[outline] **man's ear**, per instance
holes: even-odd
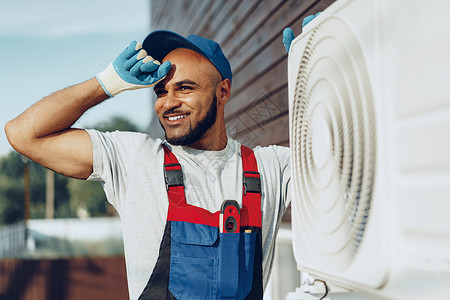
[[[231,83],[229,79],[224,79],[217,84],[216,93],[217,99],[219,103],[223,105],[227,102],[231,95]]]

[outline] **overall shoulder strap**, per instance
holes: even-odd
[[[243,193],[241,215],[241,226],[246,226],[261,227],[262,222],[261,211],[261,180],[257,165],[256,159],[252,150],[245,146],[241,145],[241,153],[243,169]]]
[[[212,213],[205,209],[188,204],[186,200],[182,169],[175,155],[171,152],[167,146],[162,145],[164,150],[164,173],[165,181],[169,202],[169,206],[167,220],[170,221],[180,221],[192,223],[201,224],[218,227],[219,221],[219,213],[221,212]]]
[[[169,150],[167,146],[163,145],[164,153],[164,173],[166,189],[168,194],[169,201],[173,203],[186,203],[185,196],[183,177],[181,166],[178,161],[175,155]]]

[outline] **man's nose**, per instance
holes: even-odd
[[[164,100],[163,107],[164,105],[165,110],[172,109],[180,106],[181,104],[181,102],[175,91],[173,91],[169,90]]]

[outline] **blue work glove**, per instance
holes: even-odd
[[[287,52],[289,52],[290,46],[295,37],[293,30],[289,27],[288,27],[284,29],[283,34],[283,43]],[[303,28],[316,17],[322,12],[320,12],[314,15],[310,15],[304,18],[302,24],[302,28]]]
[[[142,47],[141,43],[133,41],[106,69],[97,75],[97,79],[101,85],[106,94],[112,97],[123,91],[128,90],[150,87],[154,85],[165,78],[172,64],[168,61],[161,65],[159,61],[155,60],[150,56],[148,56],[146,51]]]

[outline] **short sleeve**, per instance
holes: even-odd
[[[280,169],[282,178],[282,197],[284,205],[284,211],[288,208],[291,203],[290,192],[289,193],[291,176],[290,153],[290,149],[287,147],[278,146],[274,146],[280,165]]]
[[[290,161],[290,149],[287,147],[273,145],[265,147],[256,147],[254,150],[258,160],[258,167],[263,171],[263,175],[267,182],[266,183],[270,188],[270,193],[271,197],[275,197],[280,202],[277,204],[273,203],[278,209],[279,214],[277,218],[281,218],[284,213],[289,206],[291,201],[289,190],[291,176]],[[273,199],[269,200],[272,204]]]
[[[91,139],[93,148],[93,171],[87,180],[98,181],[102,183],[107,199],[117,210],[119,202],[126,190],[126,184],[129,170],[141,146],[146,141],[146,135],[140,133],[122,132],[117,131],[113,132],[100,132],[96,130],[86,130]]]

